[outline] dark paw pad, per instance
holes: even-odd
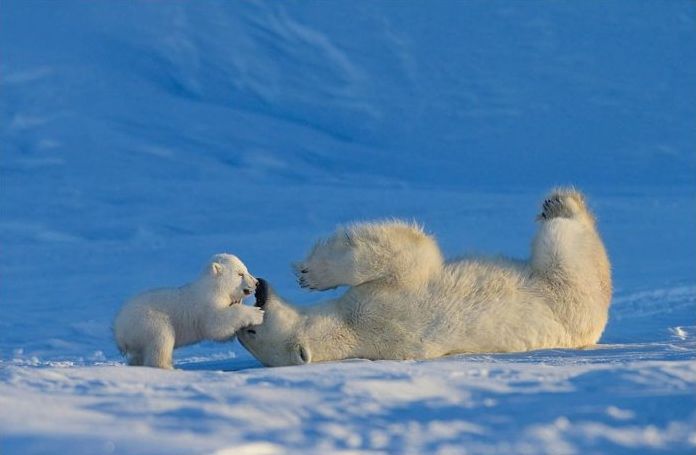
[[[548,219],[560,216],[563,208],[563,204],[559,197],[554,197],[545,200],[542,207],[542,213],[538,216],[542,219]]]

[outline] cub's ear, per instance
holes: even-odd
[[[296,365],[302,365],[307,364],[311,362],[311,352],[309,348],[304,345],[300,344],[295,347],[293,354]]]
[[[216,262],[212,262],[210,265],[210,272],[211,276],[216,277],[217,277],[221,274],[223,270],[223,266],[220,264]]]

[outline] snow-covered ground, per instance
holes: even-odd
[[[0,453],[327,453],[331,452],[452,453],[580,453],[693,452],[696,448],[696,58],[696,5],[692,2],[517,2],[513,1],[367,2],[43,2],[4,0],[0,6]],[[526,257],[540,200],[551,186],[574,182],[589,195],[614,265],[615,293],[610,322],[598,348],[579,351],[554,350],[520,354],[459,356],[420,362],[354,361],[272,369],[263,368],[236,343],[206,343],[176,351],[176,372],[124,367],[111,337],[111,322],[122,300],[143,289],[189,281],[211,254],[225,250],[240,255],[254,274],[268,279],[281,294],[301,304],[320,298],[297,288],[289,267],[317,237],[348,220],[394,217],[417,219],[435,234],[448,256],[471,252]]]

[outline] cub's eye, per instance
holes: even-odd
[[[238,274],[240,277],[244,277],[244,273],[240,272]]]

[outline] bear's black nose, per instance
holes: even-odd
[[[255,294],[255,298],[256,300],[254,305],[261,308],[265,305],[269,295],[269,286],[267,281],[262,278],[258,278],[258,283],[256,287]]]

